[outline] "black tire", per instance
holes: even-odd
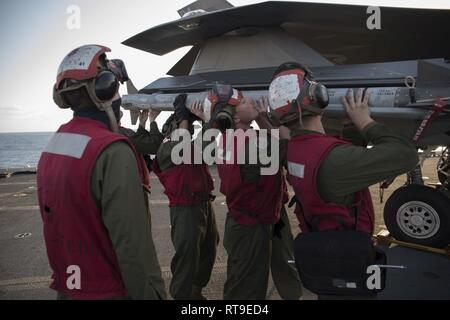
[[[426,186],[418,185],[410,185],[399,189],[394,192],[388,200],[384,209],[384,220],[387,227],[392,236],[398,240],[417,244],[440,248],[447,246],[450,242],[450,198],[443,192]]]

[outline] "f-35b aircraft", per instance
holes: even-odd
[[[159,55],[163,55],[181,47],[192,46],[190,50],[167,74],[171,76],[156,80],[138,92],[131,85],[127,96],[123,97],[123,106],[131,111],[135,121],[137,110],[150,109],[171,110],[175,95],[188,92],[188,101],[204,99],[208,90],[217,82],[230,84],[255,98],[266,95],[273,70],[285,61],[298,61],[312,69],[316,79],[327,86],[330,99],[324,119],[327,130],[331,132],[339,131],[345,112],[339,98],[350,88],[370,87],[372,94],[369,102],[373,118],[412,140],[426,152],[436,146],[450,146],[450,10],[423,9],[379,7],[379,26],[371,29],[367,21],[371,11],[366,6],[271,1],[236,8],[224,0],[200,0],[180,10],[181,19],[151,28],[125,41],[125,45]],[[384,211],[385,222],[392,235],[399,240],[437,247],[446,246],[450,241],[450,157],[448,148],[443,151],[437,170],[441,186],[433,188],[424,185],[420,167],[409,174],[407,184],[394,192],[387,202]]]

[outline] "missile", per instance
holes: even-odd
[[[433,103],[436,98],[441,97],[445,100],[450,100],[450,88],[416,88],[411,91],[411,88],[403,87],[376,87],[367,89],[371,95],[369,101],[369,106],[372,112],[381,115],[394,115],[398,118],[409,119],[422,119]],[[122,96],[122,107],[134,113],[140,110],[146,110],[150,109],[164,111],[173,111],[173,104],[179,93],[164,93],[144,94],[135,93]],[[339,118],[347,115],[341,102],[341,97],[346,95],[349,89],[356,90],[358,88],[328,88],[329,100],[329,104],[325,112],[325,116],[333,118]],[[198,100],[203,106],[208,94],[205,90],[204,92],[187,93],[186,106],[189,108],[191,104]],[[268,95],[268,90],[259,90],[249,91],[243,90],[242,92],[245,97],[250,97],[256,100]]]

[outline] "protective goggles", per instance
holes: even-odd
[[[113,59],[111,60],[107,60],[107,66],[108,70],[112,72],[116,77],[121,84],[130,80],[124,63],[122,60],[118,59]]]

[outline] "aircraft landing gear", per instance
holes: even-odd
[[[443,189],[450,191],[450,147],[446,147],[448,148],[444,149],[441,156],[437,166],[438,178],[439,180],[442,185]]]
[[[395,191],[388,200],[384,209],[384,219],[387,227],[392,236],[398,240],[423,245],[434,247],[446,247],[450,242],[450,197],[448,193],[450,182],[450,164],[449,149],[447,148],[443,153],[438,165],[438,171],[439,179],[442,185],[442,189],[436,189],[423,185],[420,167],[408,174],[407,184],[403,187]]]

